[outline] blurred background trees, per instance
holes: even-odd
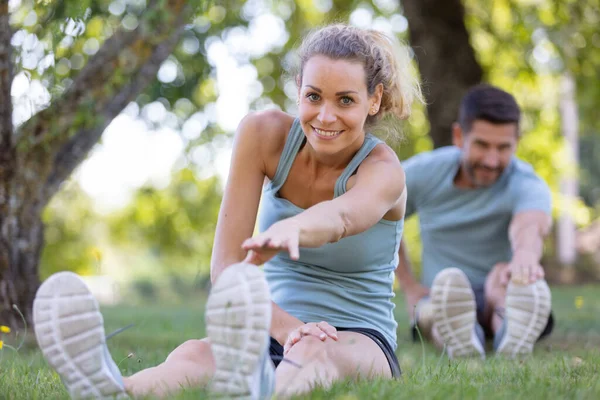
[[[0,289],[1,317],[6,319],[12,302],[26,310],[36,285],[39,253],[41,277],[66,269],[89,275],[109,275],[119,282],[133,282],[143,297],[163,294],[152,286],[161,281],[172,292],[187,293],[184,288],[203,286],[208,272],[213,235],[232,133],[240,118],[248,111],[276,107],[295,113],[296,90],[292,78],[295,48],[308,29],[334,20],[384,30],[411,44],[429,105],[416,108],[409,122],[402,126],[407,140],[395,145],[401,159],[449,143],[450,125],[455,119],[457,103],[468,86],[484,80],[512,92],[524,110],[523,135],[518,155],[531,163],[552,188],[557,217],[566,210],[588,246],[578,246],[580,252],[598,253],[592,227],[600,212],[600,133],[593,113],[600,101],[600,30],[600,0],[403,0],[344,1],[340,0],[261,0],[214,2],[207,1],[95,0],[12,0],[1,5],[0,68],[14,78],[11,86],[0,86],[3,99],[12,98],[12,109],[5,100],[0,106],[2,130],[0,182],[27,182],[24,193],[9,185],[2,188],[18,193],[26,207],[11,208],[6,200],[0,203],[0,226],[16,235],[10,218],[18,214],[23,228],[17,236],[2,236],[0,282],[19,280],[27,283],[20,303]],[[142,164],[145,151],[140,140],[120,141],[125,160],[130,153],[130,163],[121,165],[122,176],[135,169],[143,177],[123,188],[124,198],[104,208],[97,199],[105,194],[89,189],[118,162],[107,150],[132,130],[146,132],[135,138],[170,138],[158,144],[150,164]],[[561,126],[561,83],[565,76],[572,76],[579,119],[579,166],[570,157]],[[414,263],[419,266],[420,252],[416,219],[408,221],[405,235]],[[566,176],[579,176],[581,197],[573,200],[561,195],[559,182]],[[591,255],[579,258],[574,270],[598,277],[597,262]],[[546,264],[558,271],[555,236],[548,240]],[[173,159],[160,180],[151,177],[147,172],[169,156]],[[42,213],[46,246],[42,250]],[[87,173],[96,164],[97,176]],[[6,115],[12,115],[12,126],[7,125]]]

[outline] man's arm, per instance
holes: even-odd
[[[409,260],[404,240],[402,240],[399,247],[399,262],[395,272],[396,277],[398,280],[402,289],[404,289],[418,283],[414,277],[412,271],[412,267]]]
[[[411,319],[414,319],[414,311],[416,305],[420,299],[429,294],[429,290],[418,282],[414,277],[404,241],[403,239],[400,244],[399,253],[399,262],[395,272],[396,277],[400,284],[402,290],[405,294],[408,312]]]
[[[530,210],[519,212],[514,215],[509,226],[509,238],[513,253],[513,257],[510,264],[511,277],[514,282],[525,284],[532,283],[544,277],[544,273],[543,269],[539,263],[543,253],[543,239],[549,233],[552,223],[551,216],[546,212],[539,210]]]

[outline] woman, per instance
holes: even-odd
[[[241,122],[235,137],[230,173],[219,216],[211,268],[214,285],[206,309],[208,339],[187,341],[172,352],[163,364],[122,379],[105,346],[102,318],[92,297],[76,275],[62,272],[48,279],[41,287],[35,303],[36,336],[47,360],[57,369],[73,397],[152,394],[163,395],[184,385],[200,385],[212,381],[213,390],[233,397],[268,398],[271,394],[288,395],[309,391],[315,384],[328,385],[341,378],[399,376],[400,370],[394,352],[396,345],[396,325],[393,315],[392,284],[402,230],[406,198],[404,174],[397,156],[385,143],[365,131],[377,127],[381,118],[406,119],[414,96],[420,98],[418,85],[409,77],[406,51],[398,52],[391,40],[381,33],[337,24],[318,30],[303,41],[297,78],[299,118],[275,110],[251,114]],[[252,237],[262,193],[260,234]],[[66,332],[84,332],[83,340],[64,339]],[[69,314],[85,316],[59,319],[55,316]],[[82,300],[76,303],[68,300],[73,294]],[[265,265],[264,274],[252,264]]]

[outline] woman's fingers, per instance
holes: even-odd
[[[325,340],[327,338],[327,334],[319,328],[314,324],[307,324],[302,326],[299,330],[303,337],[304,336],[313,336],[317,337],[321,340]]]
[[[299,258],[299,244],[297,239],[291,239],[287,248],[287,249],[291,259],[294,260],[298,260]]]
[[[316,325],[320,330],[324,332],[331,338],[337,341],[338,337],[336,328],[332,326],[326,322],[323,321],[316,324]]]
[[[323,321],[318,323],[308,323],[296,329],[289,334],[284,346],[284,355],[288,353],[293,346],[302,340],[303,337],[308,336],[313,336],[318,337],[321,341],[325,341],[328,337],[337,341],[338,337],[336,328]]]
[[[292,347],[301,340],[302,335],[298,329],[296,329],[289,334],[287,339],[284,345],[284,355],[287,354]]]
[[[257,249],[264,248],[269,241],[269,237],[259,235],[255,237],[251,238],[248,239],[243,242],[242,247],[244,250]]]

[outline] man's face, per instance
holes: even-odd
[[[508,165],[516,150],[518,139],[518,128],[517,123],[495,124],[482,120],[474,120],[470,132],[463,132],[458,124],[454,125],[453,138],[454,145],[462,149],[461,165],[470,186],[477,187],[486,187],[494,184]]]

